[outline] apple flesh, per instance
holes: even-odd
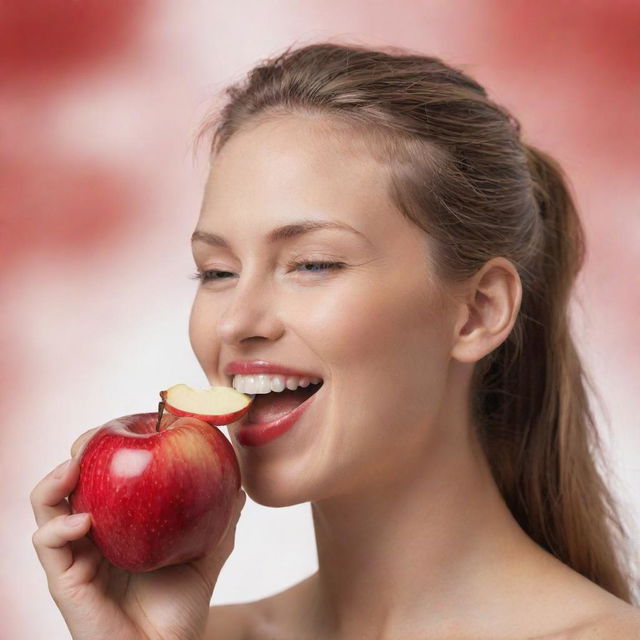
[[[159,393],[164,404],[164,409],[176,416],[195,417],[213,426],[227,425],[238,420],[249,411],[252,400],[251,396],[238,391],[232,387],[218,386],[213,386],[207,389],[197,389],[184,384],[176,384]]]
[[[92,522],[88,535],[109,562],[123,569],[136,572],[148,572],[162,567],[198,559],[214,549],[220,541],[233,514],[233,505],[241,485],[240,469],[231,443],[218,429],[198,419],[154,412],[129,415],[106,422],[86,443],[78,455],[80,463],[80,477],[69,499],[72,513],[90,512]]]

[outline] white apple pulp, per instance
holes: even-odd
[[[197,389],[184,384],[178,384],[167,389],[165,400],[168,405],[187,412],[204,415],[221,415],[230,414],[241,410],[251,402],[251,397],[230,387],[216,386],[206,389]]]

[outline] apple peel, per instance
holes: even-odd
[[[195,561],[212,552],[221,541],[230,524],[241,483],[240,468],[232,445],[219,429],[195,418],[164,415],[161,430],[157,429],[158,416],[155,412],[124,416],[110,421],[97,430],[87,442],[79,458],[80,470],[77,482],[69,497],[70,513],[91,513],[91,527],[87,535],[110,564],[132,572],[149,572],[168,566]]]
[[[184,384],[176,384],[160,392],[161,404],[168,412],[176,416],[195,417],[213,426],[227,425],[238,420],[249,411],[253,398],[231,387],[221,386],[213,386],[207,389],[200,389]]]

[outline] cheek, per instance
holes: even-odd
[[[346,487],[370,487],[381,478],[389,478],[423,452],[437,435],[437,418],[446,387],[447,353],[446,323],[427,290],[421,297],[415,293],[423,290],[421,284],[390,279],[352,288],[349,296],[343,296],[322,308],[316,329],[323,337],[322,354],[332,371],[335,383],[330,389],[324,418],[326,422],[310,454],[304,461],[304,471],[300,475],[327,479],[322,491],[329,495],[342,491]]]
[[[342,296],[331,306],[324,306],[322,314],[322,324],[317,327],[326,342],[321,347],[326,360],[334,370],[339,383],[334,391],[339,399],[341,418],[345,405],[350,407],[350,420],[367,423],[368,430],[374,423],[380,426],[380,434],[387,433],[389,426],[414,428],[417,421],[424,421],[437,412],[446,380],[449,346],[447,341],[446,320],[433,296],[423,283],[400,278],[354,288],[350,296]]]
[[[426,290],[423,282],[410,281],[401,277],[382,281],[359,281],[341,290],[334,290],[327,296],[305,311],[308,330],[315,336],[313,342],[321,351],[322,356],[328,363],[352,368],[362,366],[369,369],[369,375],[394,375],[425,370],[424,365],[432,361],[436,355],[440,360],[447,347],[445,338],[446,332],[445,319],[433,294]]]

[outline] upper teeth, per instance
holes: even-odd
[[[294,390],[299,387],[306,387],[310,384],[318,384],[322,379],[314,377],[303,377],[275,375],[262,374],[256,375],[246,375],[236,374],[233,379],[233,388],[243,393],[249,394],[268,393],[272,391],[277,392],[281,392],[286,388],[290,390]]]

